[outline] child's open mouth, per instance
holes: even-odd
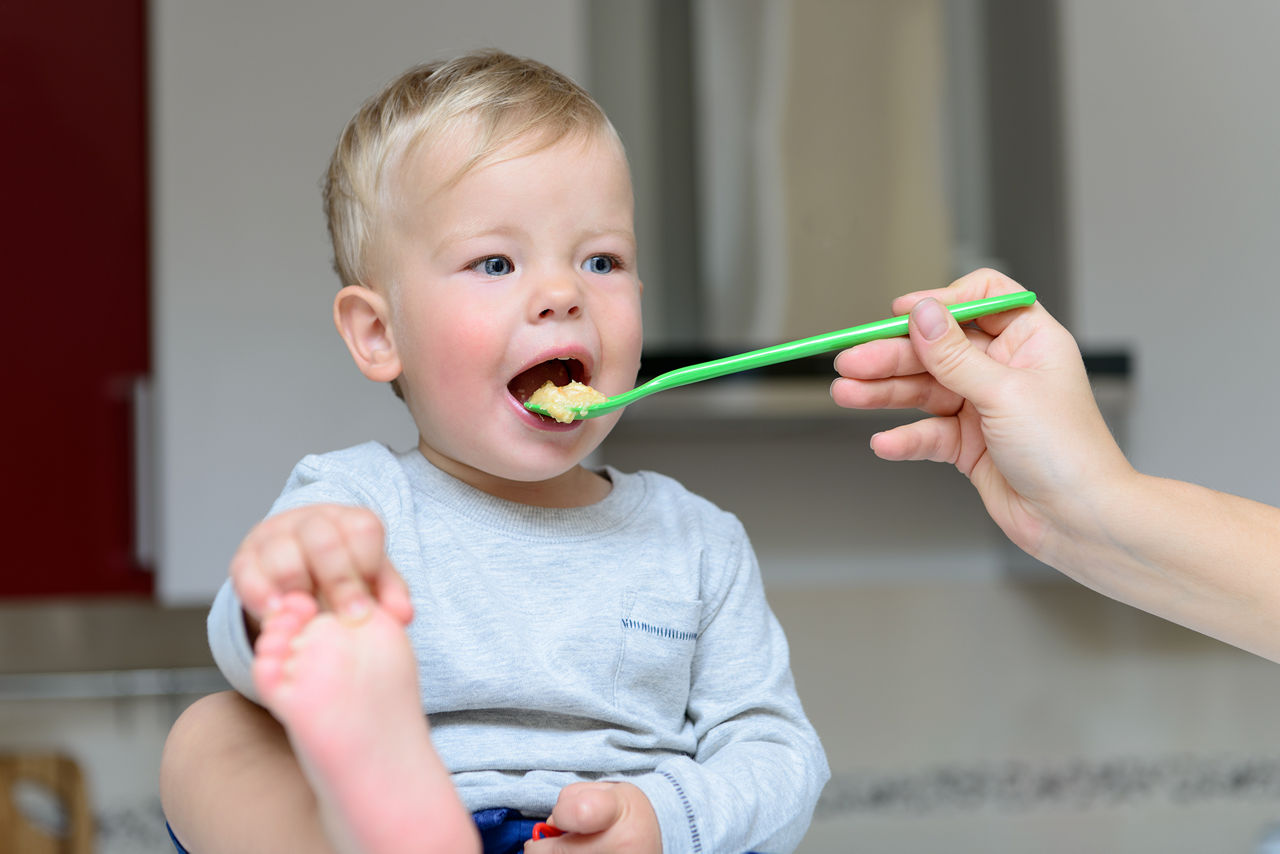
[[[563,357],[539,363],[525,370],[513,378],[507,386],[509,392],[522,406],[532,394],[548,381],[559,387],[574,381],[588,384],[589,378],[588,373],[582,362],[574,358]],[[536,414],[535,417],[549,422],[553,420]]]

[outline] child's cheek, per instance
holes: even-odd
[[[424,366],[444,383],[463,382],[505,383],[507,378],[490,375],[503,360],[506,336],[499,334],[485,318],[474,313],[460,313],[433,324],[434,330],[428,343],[429,364]]]

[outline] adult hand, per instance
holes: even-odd
[[[963,331],[940,305],[1010,292],[1020,287],[997,272],[981,269],[943,289],[907,295],[894,302],[895,312],[911,311],[909,338],[868,343],[839,354],[832,396],[840,405],[861,408],[917,407],[934,416],[873,436],[873,451],[890,460],[926,459],[953,463],[972,480],[992,517],[1010,539],[1032,555],[1101,593],[1280,662],[1280,509],[1192,484],[1134,472],[1110,435],[1094,401],[1074,338],[1039,305],[979,319]]]
[[[1016,282],[992,270],[978,270],[944,288],[904,295],[893,302],[894,313],[911,312],[909,337],[871,342],[839,353],[834,364],[841,375],[830,389],[836,404],[856,409],[918,408],[933,416],[874,435],[872,451],[887,460],[930,460],[954,464],[976,487],[990,515],[1016,545],[1044,560],[1056,549],[1055,536],[1089,521],[1091,497],[1100,495],[1106,481],[1132,475],[1132,469],[1115,443],[1095,403],[1077,345],[1071,335],[1040,304],[982,318],[962,330],[943,305],[1023,290]]]

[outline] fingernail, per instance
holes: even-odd
[[[363,621],[370,613],[369,603],[362,597],[352,600],[345,605],[342,611],[343,616],[350,621],[357,622]]]
[[[919,303],[912,311],[912,316],[917,327],[926,340],[933,341],[943,336],[947,329],[947,311],[940,303],[930,297]]]

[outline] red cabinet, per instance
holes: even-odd
[[[54,2],[10,3],[0,9],[0,159],[5,177],[0,205],[3,246],[3,405],[0,409],[0,464],[5,555],[0,560],[0,595],[46,595],[149,592],[153,582],[134,557],[133,381],[148,374],[147,105],[145,9],[140,0]]]

